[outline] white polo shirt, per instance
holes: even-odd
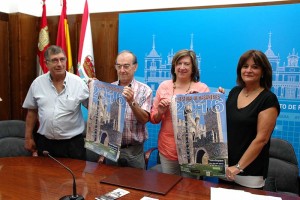
[[[50,77],[50,73],[49,72],[36,78],[31,85],[23,104],[23,108],[32,109],[38,109],[38,116],[39,124],[38,133],[50,139],[69,139],[83,132],[84,130],[84,122],[81,110],[81,104],[87,107],[89,94],[88,86],[86,84],[81,78],[66,71],[66,76],[64,82],[64,88],[59,94],[56,89]]]

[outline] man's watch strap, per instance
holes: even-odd
[[[136,104],[136,102],[134,101],[130,103],[130,106],[134,107]]]

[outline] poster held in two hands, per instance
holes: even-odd
[[[226,114],[226,102],[224,94],[210,92],[212,93],[201,93],[177,95],[172,98],[171,105],[171,110],[175,140],[177,148],[178,158],[181,169],[182,172],[193,176],[206,176],[225,177],[225,167],[227,167],[228,160],[227,141]]]
[[[126,102],[125,98],[122,96],[123,88],[122,86],[115,85],[96,80],[93,80],[90,84],[90,90],[89,105],[88,114],[87,129],[85,141],[85,148],[86,148],[113,161],[117,161],[119,157],[122,138],[122,134],[124,125]]]

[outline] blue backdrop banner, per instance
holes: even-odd
[[[272,65],[273,71],[273,84],[272,91],[277,95],[280,102],[281,112],[272,136],[288,140],[294,147],[299,162],[300,160],[300,85],[300,72],[298,52],[300,48],[300,3],[293,4],[272,5],[226,8],[215,8],[192,10],[146,12],[120,14],[119,23],[119,51],[127,49],[132,51],[138,56],[138,69],[136,73],[137,79],[148,84],[155,92],[159,84],[164,80],[171,78],[170,70],[172,57],[179,49],[191,49],[196,52],[202,81],[208,85],[211,91],[216,91],[219,86],[225,87],[227,94],[236,84],[236,68],[239,57],[246,51],[250,49],[257,49],[265,52]],[[156,146],[159,126],[148,123],[150,136],[145,148]]]

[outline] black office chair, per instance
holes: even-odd
[[[264,188],[266,190],[284,193],[299,195],[300,190],[299,188],[300,184],[299,183],[300,181],[298,163],[294,149],[292,145],[288,142],[284,140],[276,138],[271,138],[271,141],[269,153],[270,158],[269,159],[269,165],[268,176],[266,180],[266,184]]]
[[[25,138],[25,122],[20,120],[3,120],[5,121],[0,121],[0,157],[8,157],[27,156],[31,156],[31,153],[24,148]]]

